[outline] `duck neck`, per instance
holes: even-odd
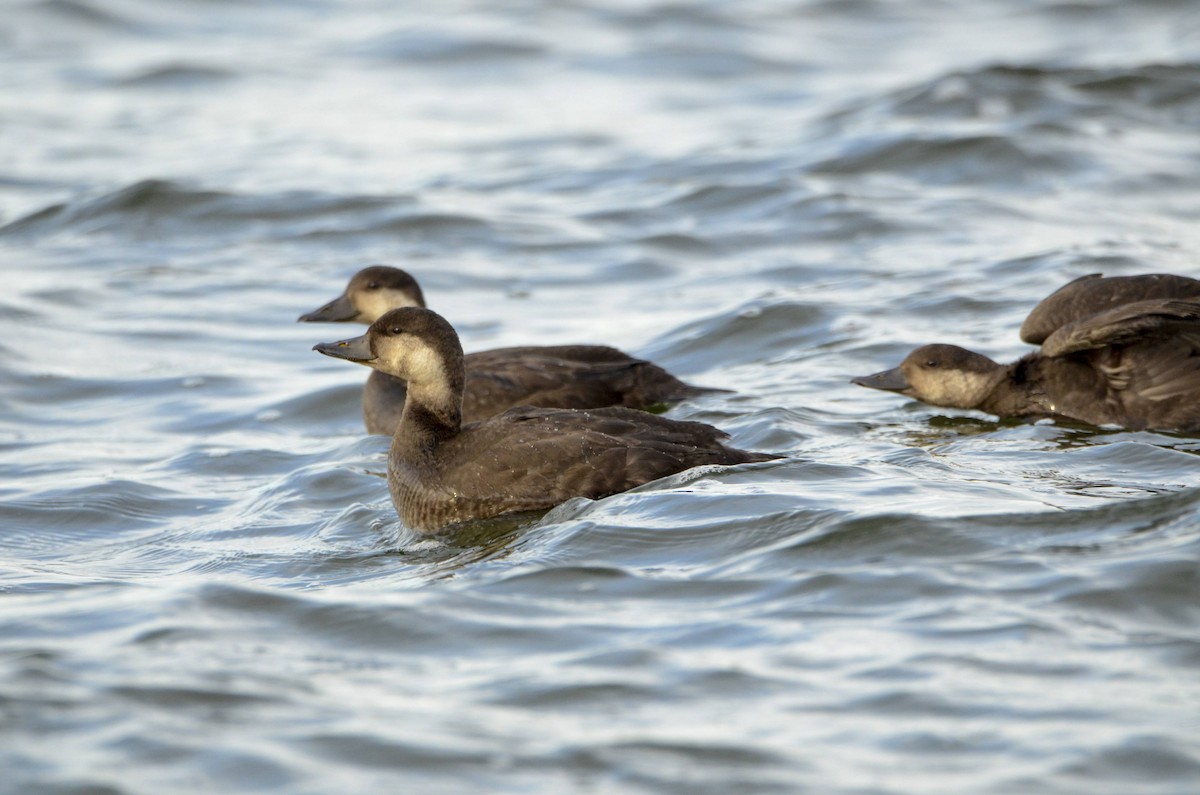
[[[462,395],[461,387],[455,391],[449,383],[439,384],[434,389],[427,384],[416,384],[409,381],[403,413],[395,438],[414,451],[429,450],[458,435],[461,429]]]
[[[1037,356],[1029,355],[1005,367],[998,366],[996,379],[988,393],[978,408],[989,413],[999,416],[1021,416],[1038,413],[1042,406],[1042,391]]]

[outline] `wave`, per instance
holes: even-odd
[[[1056,67],[1033,65],[995,65],[973,70],[955,71],[854,103],[825,117],[828,122],[843,125],[873,118],[904,119],[1000,122],[1034,129],[1051,124],[1067,127],[1101,119],[1125,118],[1149,120],[1146,112],[1156,111],[1153,122],[1195,121],[1195,114],[1200,111],[1200,63],[1174,63],[1102,68]]]
[[[1057,151],[998,135],[936,136],[905,134],[861,139],[851,144],[838,156],[812,164],[811,171],[817,174],[845,176],[885,172],[907,176],[933,185],[1023,185],[1044,181],[1052,175],[1062,176],[1088,169],[1091,165],[1088,159],[1079,153],[1064,148]]]
[[[165,235],[222,239],[260,235],[274,240],[367,235],[403,236],[416,239],[468,238],[492,235],[491,224],[469,215],[423,211],[409,196],[346,196],[313,191],[292,191],[274,194],[243,194],[194,188],[177,182],[150,178],[101,196],[53,204],[0,227],[0,236],[38,237],[65,234],[88,235],[103,234],[153,240]]]
[[[1191,132],[1200,116],[1200,65],[1184,63],[1142,65],[1124,68],[1059,68],[1035,66],[993,66],[971,71],[954,72],[854,103],[827,115],[822,125],[824,145],[838,151],[811,164],[807,170],[820,175],[849,176],[883,173],[901,175],[931,185],[1014,187],[1046,187],[1065,179],[1119,169],[1125,163],[1112,144],[1116,131],[1144,127]]]
[[[234,80],[238,77],[233,71],[212,66],[183,63],[171,63],[143,70],[115,80],[114,85],[127,88],[181,89],[208,88]]]
[[[406,29],[380,35],[357,46],[355,53],[359,55],[417,66],[442,67],[449,65],[474,66],[523,61],[540,57],[547,52],[547,47],[523,34],[513,33],[505,37],[471,35],[448,30]]]
[[[126,32],[135,30],[139,27],[134,21],[115,12],[110,8],[105,8],[103,4],[81,0],[40,0],[31,7],[61,20],[83,25],[94,29]]]
[[[1064,128],[1097,120],[1123,118],[1129,120],[1194,124],[1200,111],[1200,64],[1174,64],[1151,64],[1111,68],[1061,68],[999,65],[969,72],[956,72],[898,92],[871,106],[873,112],[883,111],[899,117],[1017,121],[1032,127],[1054,124]]]

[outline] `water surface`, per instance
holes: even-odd
[[[0,21],[0,482],[0,767],[17,793],[402,792],[441,793],[1193,793],[1200,782],[1200,442],[1184,435],[1003,422],[852,387],[848,378],[887,367],[920,342],[955,341],[1003,360],[1023,354],[1016,329],[1036,300],[1080,274],[1198,273],[1200,242],[1200,12],[1189,2],[916,1],[451,3],[426,11],[373,0],[293,2],[20,0]],[[604,342],[652,358],[690,381],[735,390],[673,407],[669,415],[723,426],[740,446],[786,454],[782,462],[676,476],[599,502],[572,501],[539,520],[424,540],[398,524],[383,481],[387,440],[363,435],[358,406],[364,371],[311,353],[311,344],[356,332],[293,322],[372,261],[407,267],[473,350],[510,344]]]

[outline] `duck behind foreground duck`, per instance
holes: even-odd
[[[456,332],[444,318],[429,309],[409,307],[386,312],[361,337],[314,346],[319,353],[366,365],[408,383],[407,399],[389,451],[388,488],[400,519],[412,529],[430,533],[453,524],[516,513],[544,511],[575,496],[598,499],[692,467],[766,461],[779,457],[727,447],[724,432],[703,423],[678,421],[623,407],[580,410],[519,407],[474,423],[462,424],[462,401],[466,378],[463,352]]]
[[[854,384],[901,393],[936,406],[980,410],[1006,418],[1059,418],[1092,424],[1189,432],[1200,431],[1200,280],[1166,274],[1113,277],[1092,274],[1072,281],[1039,303],[1021,326],[1021,340],[1042,347],[1008,366],[999,364],[981,354],[947,344],[926,345],[911,352],[897,368],[852,380]]]
[[[511,347],[466,354],[466,377],[462,410],[465,422],[498,414],[517,405],[579,409],[619,406],[645,410],[722,390],[693,386],[678,379],[659,366],[605,345]],[[362,269],[352,277],[343,294],[320,308],[299,317],[300,322],[361,322],[370,324],[392,309],[425,306],[424,296],[415,279],[407,272],[391,266],[375,265]],[[407,391],[403,380],[376,369],[369,377],[363,395],[364,420],[369,433],[391,435],[399,424]]]

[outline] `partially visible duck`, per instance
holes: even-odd
[[[1011,364],[1002,366],[983,355],[951,345],[937,344],[916,348],[897,368],[852,380],[857,385],[898,392],[936,406],[981,410],[1004,418],[1059,418],[1092,424],[1190,432],[1200,430],[1200,280],[1166,274],[1105,278],[1095,273],[1070,282],[1038,304],[1020,327],[1022,340],[1042,347]]]
[[[692,386],[678,379],[659,366],[604,345],[516,346],[467,354],[463,416],[467,422],[491,416],[518,405],[577,409],[618,406],[647,410],[666,404],[724,390]],[[404,270],[377,264],[363,269],[353,276],[342,295],[314,311],[299,316],[302,322],[334,322],[355,321],[370,324],[390,310],[405,307],[425,307],[424,297],[415,279]],[[391,435],[400,420],[406,395],[405,382],[376,369],[367,380],[363,401],[364,417],[369,433]]]
[[[466,378],[464,358],[457,334],[445,319],[428,309],[410,307],[390,311],[374,322],[362,337],[314,346],[318,352],[366,365],[408,383],[408,396],[389,451],[388,487],[400,519],[411,528],[429,533],[453,524],[511,514],[546,510],[573,497],[601,498],[700,465],[724,465],[771,460],[777,456],[727,447],[724,432],[703,423],[678,421],[640,411],[617,407],[588,410],[517,408],[474,423],[462,424],[462,399]]]

